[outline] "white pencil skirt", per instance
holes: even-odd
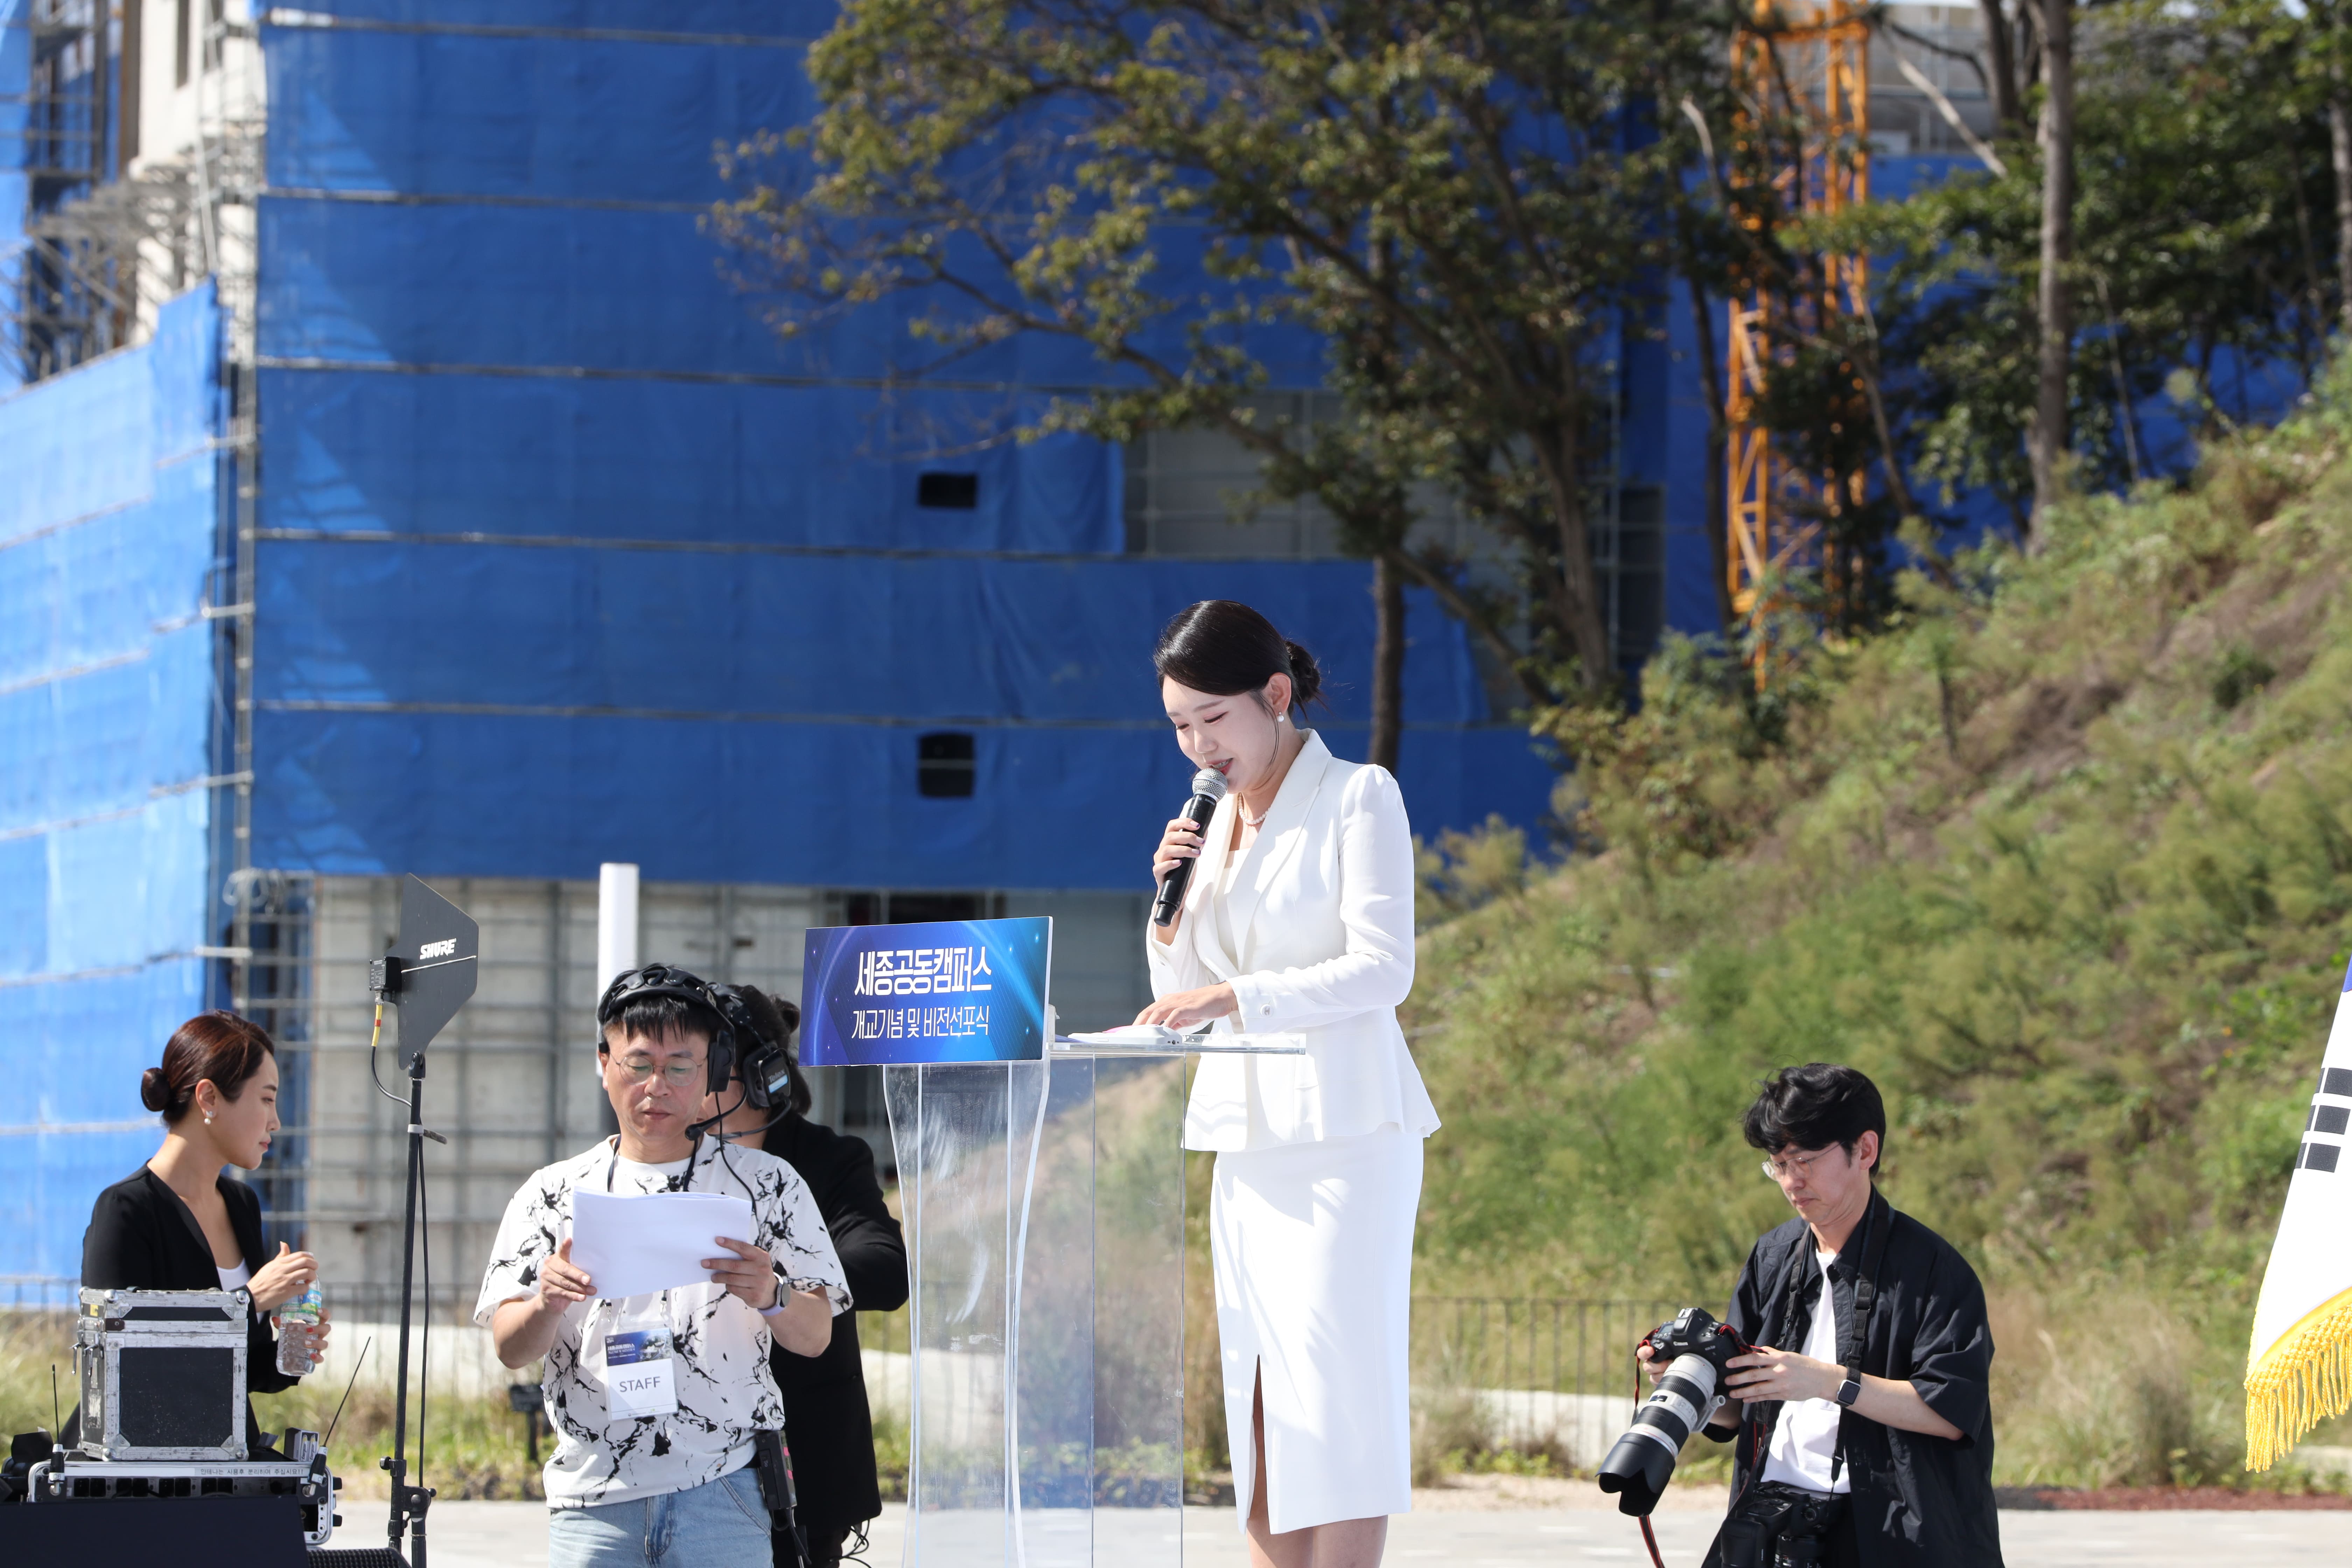
[[[1412,1503],[1408,1331],[1413,1235],[1423,1176],[1423,1140],[1391,1127],[1367,1135],[1216,1156],[1210,1226],[1229,1436],[1241,1526],[1252,1512],[1255,1458],[1252,1444],[1253,1388],[1262,1375],[1269,1525],[1276,1534],[1327,1522],[1407,1512]]]

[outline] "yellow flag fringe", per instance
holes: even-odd
[[[2246,1378],[2246,1469],[2263,1471],[2292,1450],[2302,1435],[2352,1407],[2352,1289],[2347,1289],[2305,1316],[2251,1366]]]

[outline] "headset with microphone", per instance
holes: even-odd
[[[733,986],[711,984],[682,968],[653,963],[621,973],[611,983],[597,1007],[600,1053],[609,1048],[603,1031],[639,1001],[664,996],[707,1010],[719,1021],[709,1044],[706,1092],[715,1098],[723,1095],[734,1075],[738,1054],[741,1054],[744,1099],[761,1110],[781,1109],[788,1103],[791,1090],[791,1058],[786,1042],[768,1039],[758,1028],[739,992]],[[688,1138],[698,1140],[734,1108],[729,1107],[718,1116],[691,1122],[687,1129]]]
[[[742,1050],[741,1076],[745,1100],[758,1109],[782,1111],[791,1100],[793,1062],[789,1047],[790,1025],[783,1039],[772,1039],[760,1028],[740,992],[731,985],[711,986],[716,1005],[739,1042],[749,1042]]]

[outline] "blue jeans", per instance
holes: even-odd
[[[714,1564],[761,1568],[772,1561],[771,1522],[754,1472],[747,1467],[693,1489],[626,1502],[551,1510],[549,1535],[548,1568],[713,1568]]]

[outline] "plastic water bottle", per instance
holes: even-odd
[[[311,1331],[323,1319],[323,1291],[314,1280],[302,1294],[281,1306],[277,1315],[278,1329],[277,1363],[279,1373],[294,1376],[305,1375],[316,1369],[317,1356]]]

